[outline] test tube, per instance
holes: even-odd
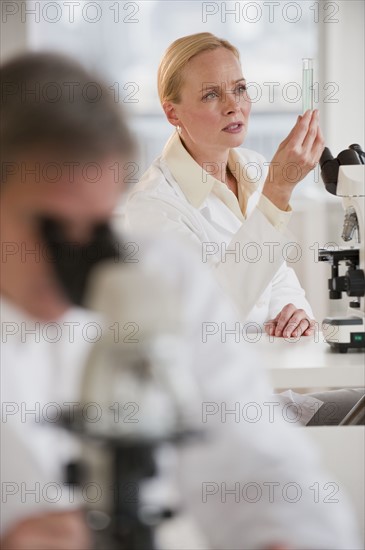
[[[309,58],[303,58],[302,61],[302,107],[303,115],[308,109],[313,110],[313,59]]]

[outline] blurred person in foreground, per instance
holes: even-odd
[[[1,393],[2,405],[1,432],[1,473],[3,493],[1,511],[1,547],[5,550],[75,550],[91,548],[90,534],[86,526],[80,500],[70,498],[63,480],[63,466],[78,455],[77,442],[50,422],[43,426],[36,412],[78,401],[83,368],[92,343],[84,337],[83,329],[98,318],[92,312],[73,306],[57,278],[40,230],[42,218],[50,218],[61,224],[69,240],[79,246],[89,242],[97,225],[109,220],[123,186],[121,177],[115,178],[115,167],[129,159],[134,146],[124,120],[109,90],[76,63],[56,55],[32,54],[10,61],[1,68],[2,105],[1,130],[1,216],[2,262],[1,293],[2,327]],[[177,450],[181,499],[207,541],[207,548],[226,549],[356,549],[361,547],[350,507],[341,487],[337,503],[316,502],[311,487],[316,482],[322,487],[330,480],[322,470],[316,452],[298,429],[293,429],[279,416],[273,424],[267,413],[257,422],[221,420],[219,415],[212,415],[203,426],[211,429],[210,437]],[[270,391],[252,346],[227,342],[223,344],[218,338],[201,341],[201,326],[207,321],[234,323],[235,317],[210,275],[197,263],[188,260],[191,253],[162,240],[141,246],[140,269],[158,274],[164,284],[179,294],[181,301],[182,334],[194,377],[201,390],[203,403],[224,403],[230,410],[238,401],[242,406],[253,402],[264,411]],[[229,499],[225,502],[217,495],[202,501],[202,486],[207,481],[232,485],[236,482],[260,484],[263,489],[273,483],[280,486],[274,498],[269,490],[256,501]],[[289,483],[296,483],[302,493],[296,502],[284,497],[283,488]],[[47,494],[43,489],[52,485],[62,491],[58,498]],[[92,99],[84,92],[91,81],[99,92]],[[63,92],[55,102],[52,88]],[[65,83],[76,83],[71,94]],[[92,166],[97,170],[97,177],[87,170]],[[41,488],[38,497],[34,495],[36,484]],[[36,94],[26,94],[25,90],[36,90]]]

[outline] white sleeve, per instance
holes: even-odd
[[[269,308],[269,319],[273,319],[288,303],[294,304],[296,308],[305,310],[309,318],[313,319],[314,315],[311,307],[305,296],[305,292],[300,283],[294,270],[285,263],[284,262],[280,268],[274,276],[272,282],[271,294]]]
[[[75,443],[67,433],[55,427],[53,423],[51,427],[46,425],[46,420],[43,424],[26,420],[22,421],[22,429],[14,422],[1,418],[1,428],[0,433],[1,449],[0,472],[2,495],[0,526],[0,536],[2,536],[19,522],[37,516],[51,512],[69,511],[78,509],[85,503],[76,489],[65,482],[65,466],[75,455],[68,455],[68,451],[72,449]],[[42,447],[46,450],[44,455],[40,458]]]
[[[174,248],[174,254],[161,250],[162,257],[175,272],[175,282],[183,296],[186,346],[192,359],[191,366],[201,389],[201,404],[197,420],[204,433],[199,442],[182,445],[179,451],[179,478],[187,510],[192,513],[212,548],[261,550],[276,545],[285,547],[317,550],[361,548],[349,503],[340,484],[336,502],[325,502],[325,484],[335,481],[322,470],[317,452],[306,438],[304,430],[285,421],[268,386],[264,368],[257,353],[259,346],[245,342],[243,337],[237,342],[233,334],[223,337],[223,324],[230,330],[239,324],[212,277],[191,258],[186,258],[184,248]],[[217,330],[204,330],[207,323]],[[316,494],[315,487],[319,489],[319,500]]]
[[[132,195],[127,203],[125,217],[127,230],[143,232],[150,234],[154,232],[177,236],[190,244],[197,253],[201,261],[210,265],[215,273],[218,282],[239,312],[241,321],[245,320],[252,309],[284,261],[282,252],[287,243],[292,239],[273,227],[262,212],[257,209],[251,215],[242,225],[229,244],[224,241],[218,242],[207,242],[204,230],[181,203],[181,201],[141,192],[137,192]],[[249,250],[258,256],[256,261],[248,260]],[[225,254],[217,255],[217,251],[224,251]]]

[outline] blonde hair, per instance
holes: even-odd
[[[161,104],[166,101],[170,101],[176,103],[180,103],[180,93],[183,82],[183,73],[186,66],[192,58],[202,52],[214,50],[220,47],[228,49],[240,60],[240,56],[238,50],[228,41],[217,37],[211,33],[205,32],[185,36],[174,41],[167,49],[160,63],[158,70],[158,92]]]

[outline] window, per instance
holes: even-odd
[[[87,67],[95,69],[106,78],[119,100],[123,102],[135,119],[134,125],[142,143],[144,165],[148,164],[161,149],[166,138],[171,132],[171,126],[166,122],[158,100],[156,78],[159,61],[168,45],[178,37],[197,32],[209,31],[232,42],[240,51],[244,75],[247,79],[249,92],[253,102],[252,117],[245,146],[259,151],[270,159],[280,142],[287,134],[301,110],[301,61],[303,57],[317,58],[318,2],[254,1],[237,2],[165,1],[96,1],[80,0],[76,2],[60,0],[46,3],[32,1],[27,3],[30,47],[37,50],[54,49],[78,57]]]

